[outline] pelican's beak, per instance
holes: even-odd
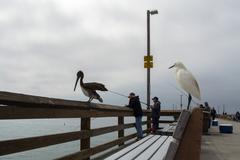
[[[170,70],[171,68],[175,67],[175,64],[169,67]]]
[[[78,75],[75,83],[74,91],[75,91],[78,81],[80,77]]]

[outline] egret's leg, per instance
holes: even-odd
[[[90,103],[92,101],[92,97],[89,97],[89,99],[90,100],[86,101]]]
[[[192,98],[191,94],[189,94],[188,99],[188,103],[187,110],[189,110],[189,108]]]
[[[94,97],[92,95],[89,102],[91,102],[92,101]]]

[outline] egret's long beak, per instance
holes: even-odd
[[[78,76],[76,80],[75,87],[74,86],[74,91],[75,91],[78,81],[80,77]]]
[[[173,65],[168,68],[170,69],[174,67],[176,66],[174,65]]]

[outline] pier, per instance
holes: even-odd
[[[58,144],[79,140],[79,151],[74,153],[61,156],[55,159],[61,160],[102,159],[112,155],[120,150],[132,145],[139,146],[135,144],[136,133],[130,134],[126,134],[125,129],[134,128],[134,123],[126,123],[124,119],[127,117],[133,117],[133,111],[127,107],[92,103],[77,101],[51,98],[7,92],[0,92],[0,120],[33,119],[44,119],[67,118],[78,118],[81,122],[79,126],[80,130],[63,133],[13,139],[3,140],[0,141],[0,157],[7,155],[31,150]],[[195,108],[192,112],[188,111],[172,110],[161,110],[161,116],[169,116],[174,117],[174,120],[165,121],[160,121],[160,123],[167,123],[171,125],[163,131],[159,131],[155,137],[149,134],[151,126],[151,111],[147,110],[143,110],[143,116],[145,120],[141,123],[144,127],[145,138],[144,143],[152,144],[143,149],[146,156],[150,146],[162,146],[156,143],[161,140],[162,138],[176,139],[166,145],[170,147],[160,150],[166,152],[166,155],[172,159],[179,160],[183,159],[188,160],[205,160],[209,159],[214,160],[237,160],[240,155],[239,149],[240,137],[240,126],[238,122],[219,119],[219,123],[228,123],[233,124],[234,134],[223,134],[219,133],[218,127],[213,126],[206,132],[202,135],[204,128],[204,120],[207,120],[205,116],[210,114],[203,113],[201,109]],[[91,128],[91,124],[92,118],[98,118],[101,117],[111,117],[116,118],[117,125],[96,128]],[[91,147],[91,138],[97,136],[109,133],[116,132],[117,138],[112,141]],[[136,151],[135,156],[143,157],[141,151],[138,156]],[[145,139],[152,139],[152,142]],[[152,153],[156,152],[150,151]]]
[[[209,130],[207,135],[203,135],[202,137],[201,154],[201,160],[238,160],[240,156],[240,123],[238,122],[227,120],[222,119],[218,119],[219,123],[222,124],[232,124],[233,126],[233,134],[223,134],[219,133],[219,129],[218,126],[212,126]]]

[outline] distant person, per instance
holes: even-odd
[[[131,92],[128,97],[129,99],[129,105],[127,105],[127,107],[132,108],[134,113],[135,119],[135,125],[137,132],[137,140],[139,140],[143,138],[142,123],[142,118],[143,114],[142,109],[139,98],[139,96],[135,96],[135,93]]]
[[[158,101],[158,97],[153,97],[155,98],[152,98],[154,104],[151,106],[150,107],[152,111],[152,133],[156,133],[156,131],[159,127],[159,120],[160,116],[161,104],[159,100]]]
[[[204,107],[202,103],[201,105],[200,103],[199,108],[204,109]]]
[[[206,102],[204,103],[205,107],[204,105],[205,111],[206,111],[210,112],[211,110],[209,106],[208,102]]]
[[[235,115],[235,117],[236,121],[240,121],[240,114],[238,110]]]
[[[204,109],[204,111],[206,111],[210,114],[211,109],[207,101],[206,103],[205,101],[204,106],[205,104]],[[209,129],[211,125],[211,118],[209,114],[208,127]]]
[[[216,116],[216,111],[214,107],[211,109],[211,112],[212,120],[215,120]]]

